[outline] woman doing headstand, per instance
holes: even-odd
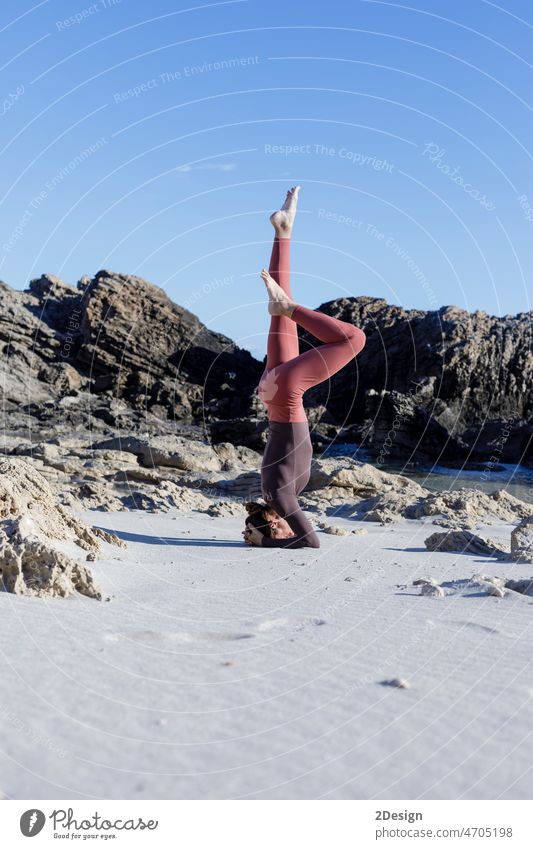
[[[250,501],[246,506],[249,514],[244,535],[245,542],[264,547],[320,547],[319,538],[299,506],[297,497],[309,480],[312,455],[312,446],[302,398],[305,391],[331,377],[353,359],[363,349],[366,339],[364,332],[353,325],[296,304],[292,297],[290,282],[290,242],[297,204],[299,187],[292,187],[281,209],[271,215],[270,219],[275,229],[275,235],[268,273],[264,268],[260,274],[268,291],[271,320],[268,339],[266,367],[259,384],[258,394],[267,408],[269,432],[261,466],[261,484],[265,506]],[[300,354],[297,325],[303,327],[324,344]]]

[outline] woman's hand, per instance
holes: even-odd
[[[248,524],[243,532],[242,531],[245,543],[256,546],[262,546],[262,541],[263,535],[254,525]]]

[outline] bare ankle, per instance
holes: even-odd
[[[275,230],[275,234],[276,238],[281,239],[281,238],[286,239],[291,237],[294,218],[294,212],[289,212],[282,209],[275,212],[270,216],[270,220]]]

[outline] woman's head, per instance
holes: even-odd
[[[245,505],[248,515],[246,519],[246,524],[252,524],[265,536],[279,539],[291,537],[294,533],[285,519],[279,516],[276,510],[268,503],[248,502]]]

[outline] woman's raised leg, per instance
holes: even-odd
[[[298,305],[293,309],[291,319],[325,343],[300,355],[284,369],[283,381],[287,383],[287,388],[291,393],[296,392],[301,394],[310,388],[328,379],[346,365],[361,352],[366,342],[366,335],[361,329],[349,323]]]
[[[294,187],[287,193],[287,197],[282,209],[271,216],[271,221],[276,231],[273,245],[268,273],[282,289],[287,296],[292,300],[290,284],[290,242],[293,223],[296,209],[299,187]],[[284,315],[272,315],[270,325],[267,347],[267,361],[266,368],[271,369],[298,356],[299,352],[298,336],[296,325],[291,319]]]
[[[267,288],[269,297],[269,312],[273,315],[281,315],[302,326],[325,344],[319,346],[302,354],[288,362],[276,372],[276,381],[277,391],[287,398],[294,400],[308,389],[329,378],[343,367],[363,349],[367,338],[363,331],[351,324],[296,304],[269,274],[263,271],[261,275]]]

